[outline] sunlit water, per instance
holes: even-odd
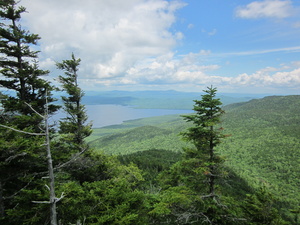
[[[124,122],[124,121],[143,118],[150,117],[167,115],[176,114],[184,114],[191,113],[191,110],[180,110],[158,109],[137,109],[132,107],[119,105],[86,105],[87,114],[89,118],[88,122],[92,120],[93,128],[98,128],[106,126],[120,124]],[[58,123],[58,120],[64,116],[63,112],[59,112],[58,114],[52,117],[51,122],[55,122]]]

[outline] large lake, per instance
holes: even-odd
[[[150,117],[167,115],[176,114],[187,114],[192,112],[192,110],[179,110],[157,109],[139,109],[127,106],[117,105],[86,105],[86,108],[89,119],[93,124],[93,128],[98,128],[106,126],[120,124],[124,122],[124,121],[143,118]],[[64,115],[60,113],[53,117],[54,120],[57,120]]]

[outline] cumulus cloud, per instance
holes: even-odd
[[[293,10],[292,3],[290,0],[266,0],[262,1],[256,1],[252,2],[245,6],[241,6],[236,9],[236,16],[241,18],[250,19],[261,18],[265,17],[278,18],[285,18],[290,16],[293,14]]]
[[[122,84],[131,85],[138,84],[147,85],[164,84],[162,85],[171,84],[175,84],[182,83],[180,84],[200,83],[211,80],[210,76],[205,73],[217,70],[221,67],[215,64],[209,64],[207,65],[201,62],[201,57],[206,57],[210,52],[206,50],[202,50],[197,53],[191,53],[178,57],[172,52],[153,58],[147,58],[143,60],[139,61],[133,66],[128,69],[122,76],[116,77],[111,77],[108,79],[102,79],[98,81],[98,84],[109,85],[118,85]]]
[[[246,73],[240,74],[235,77],[217,75],[221,67],[215,63],[208,63],[207,58],[214,56],[232,56],[262,54],[277,52],[296,52],[300,50],[300,46],[267,50],[218,54],[214,54],[209,50],[201,50],[178,56],[173,50],[179,40],[184,39],[184,33],[178,30],[173,32],[171,28],[176,21],[175,12],[186,5],[182,1],[150,0],[116,0],[112,1],[102,0],[72,0],[72,4],[68,1],[53,0],[49,1],[33,0],[22,0],[22,4],[27,8],[28,14],[24,15],[24,25],[30,28],[31,32],[39,34],[42,38],[40,42],[41,52],[41,67],[51,70],[57,61],[70,58],[72,52],[82,59],[80,70],[81,78],[80,83],[87,89],[97,89],[105,86],[112,87],[124,86],[131,87],[139,86],[150,87],[155,85],[170,86],[174,84],[185,86],[214,84],[221,87],[230,86],[236,87],[241,86],[281,86],[300,87],[300,71],[299,62],[294,62],[293,66],[282,68],[267,67],[250,74]],[[275,17],[280,18],[288,17],[292,11],[291,1],[275,0],[256,1],[237,9],[237,16],[244,18]],[[216,34],[218,30],[214,29],[210,31],[202,31],[211,36]],[[195,25],[189,23],[188,28],[192,29]]]
[[[147,57],[154,57],[169,52],[171,48],[175,46],[176,42],[185,36],[180,32],[172,33],[169,28],[176,22],[175,12],[186,4],[179,1],[171,1],[157,0],[153,1],[139,0],[116,0],[112,1],[100,0],[88,0],[84,1],[80,0],[67,1],[53,0],[49,1],[31,0],[23,0],[22,4],[27,8],[28,14],[24,15],[25,23],[30,28],[31,32],[38,33],[42,38],[40,42],[41,44],[42,59],[46,60],[45,65],[49,63],[51,59],[57,61],[70,57],[72,51],[82,59],[82,63],[83,69],[88,76],[93,78],[97,77],[102,78],[117,77],[122,75],[138,61]]]
[[[241,74],[236,77],[229,80],[229,83],[235,85],[251,86],[258,87],[264,87],[262,86],[269,87],[300,87],[300,68],[296,68],[289,71],[281,71],[273,72],[277,69],[268,67],[268,68],[263,69],[255,72],[255,73],[249,75],[245,73]]]
[[[251,74],[244,73],[233,77],[214,75],[218,73],[219,65],[213,64],[205,65],[201,63],[196,63],[197,59],[199,61],[200,54],[191,53],[179,59],[175,59],[171,53],[165,56],[154,59],[150,62],[138,65],[130,70],[125,77],[117,82],[127,82],[133,84],[139,83],[146,84],[174,84],[179,83],[184,84],[195,84],[199,85],[212,84],[220,86],[228,86],[267,87],[300,87],[300,73],[299,62],[294,62],[289,65],[282,65],[280,68],[270,67],[263,68]]]
[[[228,89],[243,88],[247,89],[256,88],[263,88],[263,90],[270,88],[289,88],[300,89],[300,63],[297,61],[293,62],[288,65],[282,65],[278,68],[274,67],[265,67],[251,74],[249,73],[243,73],[236,76],[222,76],[217,74],[221,66],[216,64],[206,64],[200,59],[207,56],[203,54],[207,50],[203,50],[196,53],[191,53],[178,57],[171,52],[154,58],[150,58],[140,61],[125,72],[123,76],[99,79],[90,79],[85,81],[87,85],[95,87],[100,86],[112,86],[116,87],[119,86],[138,87],[136,86],[151,87],[157,86],[166,87],[171,87],[172,85],[189,87],[203,87],[209,84],[223,88]],[[191,91],[191,89],[185,89]]]

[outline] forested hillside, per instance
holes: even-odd
[[[300,201],[299,187],[300,183],[300,111],[300,96],[273,96],[251,101],[245,103],[235,104],[225,107],[226,113],[223,118],[223,125],[226,129],[226,133],[233,135],[220,146],[221,153],[227,156],[227,164],[239,175],[252,185],[256,186],[262,183],[268,187],[280,200],[283,203],[282,208],[287,210],[289,203],[293,207],[297,208]]]
[[[55,85],[44,77],[50,72],[39,69],[37,43],[41,37],[21,28],[21,15],[27,11],[16,0],[0,1],[0,88],[8,91],[0,94],[0,224],[11,225],[22,224],[27,225],[114,224],[119,225],[172,224],[235,224],[239,225],[284,224],[299,224],[299,189],[300,119],[299,114],[300,96],[285,96],[269,97],[223,107],[216,88],[212,86],[203,91],[201,97],[197,96],[192,109],[195,113],[182,116],[176,115],[128,121],[120,125],[93,130],[85,109],[85,93],[78,84],[81,74],[79,70],[81,59],[72,54],[70,59],[55,63],[61,74],[56,78],[60,86]],[[133,103],[140,107],[158,107],[176,108],[180,105],[192,105],[189,94],[183,98],[179,98],[177,92],[138,92],[127,97],[124,92],[116,92],[114,96],[103,96],[102,103],[107,103],[111,100],[118,104]],[[65,116],[51,124],[49,118],[57,113],[61,107]],[[60,104],[54,96],[61,89]]]
[[[246,102],[229,105],[224,107],[225,113],[222,117],[222,123],[221,125],[224,129],[224,133],[230,135],[217,147],[222,155],[226,157],[226,164],[230,169],[244,180],[252,187],[266,186],[279,200],[278,207],[282,209],[286,215],[292,216],[289,209],[296,209],[300,201],[299,187],[300,185],[300,115],[300,96],[272,96],[259,99],[257,99]],[[125,154],[152,149],[162,149],[179,152],[187,145],[178,134],[190,126],[178,116],[167,117],[165,123],[161,122],[152,126],[147,125],[143,127],[143,120],[139,120],[140,127],[136,127],[126,131],[121,129],[114,133],[114,126],[110,130],[113,134],[107,135],[90,143],[98,150],[104,151],[109,154]],[[126,123],[129,128],[130,121]],[[132,120],[132,125],[136,122]]]

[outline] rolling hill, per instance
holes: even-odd
[[[292,96],[271,96],[260,99],[255,99],[245,102],[228,105],[224,107],[225,113],[223,117],[221,126],[225,128],[224,133],[232,135],[225,139],[218,148],[218,151],[227,158],[226,165],[235,173],[253,187],[257,187],[263,185],[267,186],[272,192],[281,202],[278,207],[283,209],[287,215],[289,213],[288,209],[295,209],[299,207],[300,197],[299,189],[300,183],[300,95]],[[90,143],[97,150],[103,151],[109,154],[126,154],[153,149],[163,149],[177,152],[189,144],[182,141],[178,134],[189,126],[180,116],[173,115],[162,118],[152,118],[152,125],[146,120],[128,121],[122,130],[122,126],[106,128],[106,134]]]

